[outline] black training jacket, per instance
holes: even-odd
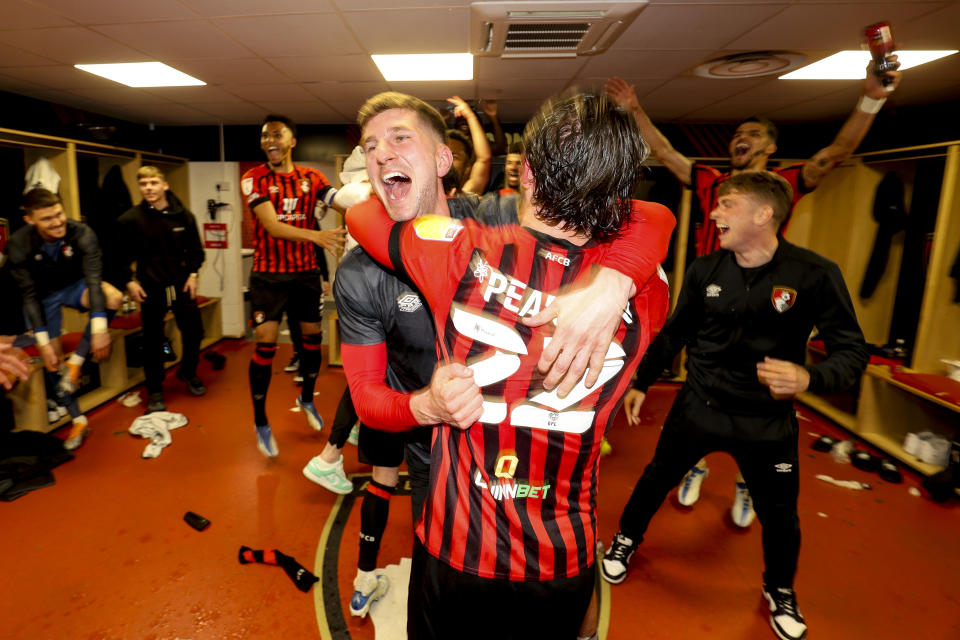
[[[8,253],[12,274],[19,286],[22,295],[24,311],[32,327],[39,330],[45,323],[40,302],[54,292],[65,288],[83,279],[88,287],[91,314],[105,314],[105,298],[101,287],[102,277],[102,257],[95,233],[87,225],[68,218],[65,238],[56,242],[57,248],[52,259],[44,250],[44,241],[32,225],[22,227],[12,234],[8,244]]]
[[[132,279],[138,280],[145,289],[182,285],[191,273],[198,272],[205,258],[195,217],[170,190],[166,192],[168,207],[161,212],[144,201],[128,210],[118,219],[119,229],[118,236],[123,246],[124,285]],[[135,277],[130,267],[133,261],[137,263]]]
[[[746,415],[771,415],[791,411],[792,402],[775,400],[757,378],[756,364],[766,356],[804,365],[808,338],[815,326],[824,342],[829,356],[818,364],[805,366],[810,373],[809,391],[829,394],[855,385],[870,358],[846,285],[837,265],[811,251],[793,245],[782,239],[770,263],[748,270],[737,265],[733,251],[720,250],[694,260],[688,270],[673,313],[641,361],[634,387],[644,392],[683,347],[687,348],[687,385],[709,405],[728,413]]]

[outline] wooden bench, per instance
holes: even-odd
[[[80,410],[85,413],[111,400],[144,381],[143,368],[128,368],[126,346],[128,337],[142,332],[138,312],[116,316],[110,325],[111,349],[109,357],[98,363],[100,380],[99,386],[77,398]],[[42,361],[31,364],[31,372],[28,380],[19,382],[9,394],[14,406],[16,429],[49,432],[69,422],[68,416],[50,424],[47,414],[47,396],[44,381]],[[220,299],[200,297],[198,301],[204,335],[201,344],[201,351],[222,339],[222,328]],[[86,316],[71,309],[64,309],[64,345],[68,354],[86,323]],[[181,336],[172,313],[168,313],[165,319],[165,333],[178,357],[176,361],[166,363],[168,368],[176,365],[182,352]]]

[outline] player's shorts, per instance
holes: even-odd
[[[460,572],[429,554],[415,535],[408,599],[408,637],[420,639],[477,638],[575,638],[586,613],[593,591],[595,574],[592,568],[575,577],[543,581],[519,581],[487,579]]]
[[[81,279],[76,282],[62,289],[53,292],[41,301],[44,313],[46,329],[50,338],[61,336],[62,324],[62,306],[84,311],[88,310],[82,304],[82,297],[87,288],[86,280]]]
[[[388,432],[373,428],[361,423],[358,444],[358,458],[361,463],[382,467],[399,467],[404,459],[404,449],[407,435],[403,433]]]
[[[271,321],[280,321],[285,310],[291,315],[301,322],[321,322],[320,305],[323,296],[321,275],[317,269],[289,274],[279,274],[252,272],[250,280],[250,295],[253,327]]]

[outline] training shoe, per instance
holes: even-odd
[[[629,563],[638,545],[632,539],[619,532],[615,535],[609,548],[605,553],[601,562],[601,574],[606,581],[612,584],[618,584],[624,581]]]
[[[771,612],[770,619],[770,624],[775,634],[782,640],[800,640],[805,637],[807,626],[797,604],[795,592],[792,588],[784,588],[770,589],[764,584],[762,593],[768,604]]]
[[[731,509],[731,516],[734,523],[738,526],[744,528],[749,527],[755,517],[755,512],[752,506],[752,499],[748,489],[746,483],[737,481],[735,491],[735,499]]]
[[[349,494],[354,488],[352,483],[346,476],[343,466],[343,456],[341,455],[336,463],[326,463],[319,455],[311,459],[302,470],[304,477],[337,494]]]
[[[146,414],[161,411],[166,411],[167,408],[162,393],[150,393]]]
[[[262,426],[255,426],[255,430],[257,435],[257,448],[267,457],[276,457],[278,454],[278,447],[275,438],[274,438],[269,424]]]
[[[352,616],[365,617],[374,601],[382,597],[387,591],[389,587],[389,582],[385,575],[375,575],[371,572],[363,572],[359,571],[354,581],[355,590],[350,602],[350,611]]]
[[[681,505],[686,506],[691,506],[698,501],[700,493],[700,489],[704,479],[709,475],[709,468],[706,467],[702,468],[695,466],[686,473],[678,491],[678,499]]]
[[[284,367],[284,372],[289,373],[297,372],[300,368],[300,361],[298,356],[294,355],[291,359],[289,363]]]
[[[352,445],[357,446],[359,441],[360,422],[356,422],[353,426],[348,436],[347,442]]]
[[[54,400],[48,398],[47,402],[48,420],[51,424],[56,422],[63,417],[68,413],[65,407],[61,406]]]
[[[88,423],[85,416],[80,416],[74,419],[67,438],[62,445],[65,450],[72,451],[80,447],[84,439],[88,433]]]
[[[191,376],[184,375],[180,369],[176,373],[176,378],[184,382],[186,385],[190,393],[195,396],[203,396],[207,391],[200,378],[195,374]]]
[[[296,402],[297,405],[305,415],[310,426],[312,428],[317,431],[322,431],[324,424],[323,420],[312,401],[304,402],[298,395]]]

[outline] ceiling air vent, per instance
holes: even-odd
[[[532,58],[569,57],[593,55],[603,52],[615,41],[647,4],[647,0],[631,0],[623,2],[480,2],[471,4],[471,52],[478,56],[496,56],[506,58]]]
[[[743,78],[755,77],[785,73],[802,65],[807,61],[807,56],[800,53],[781,51],[757,51],[729,55],[702,63],[693,69],[694,74],[702,77],[718,79]]]

